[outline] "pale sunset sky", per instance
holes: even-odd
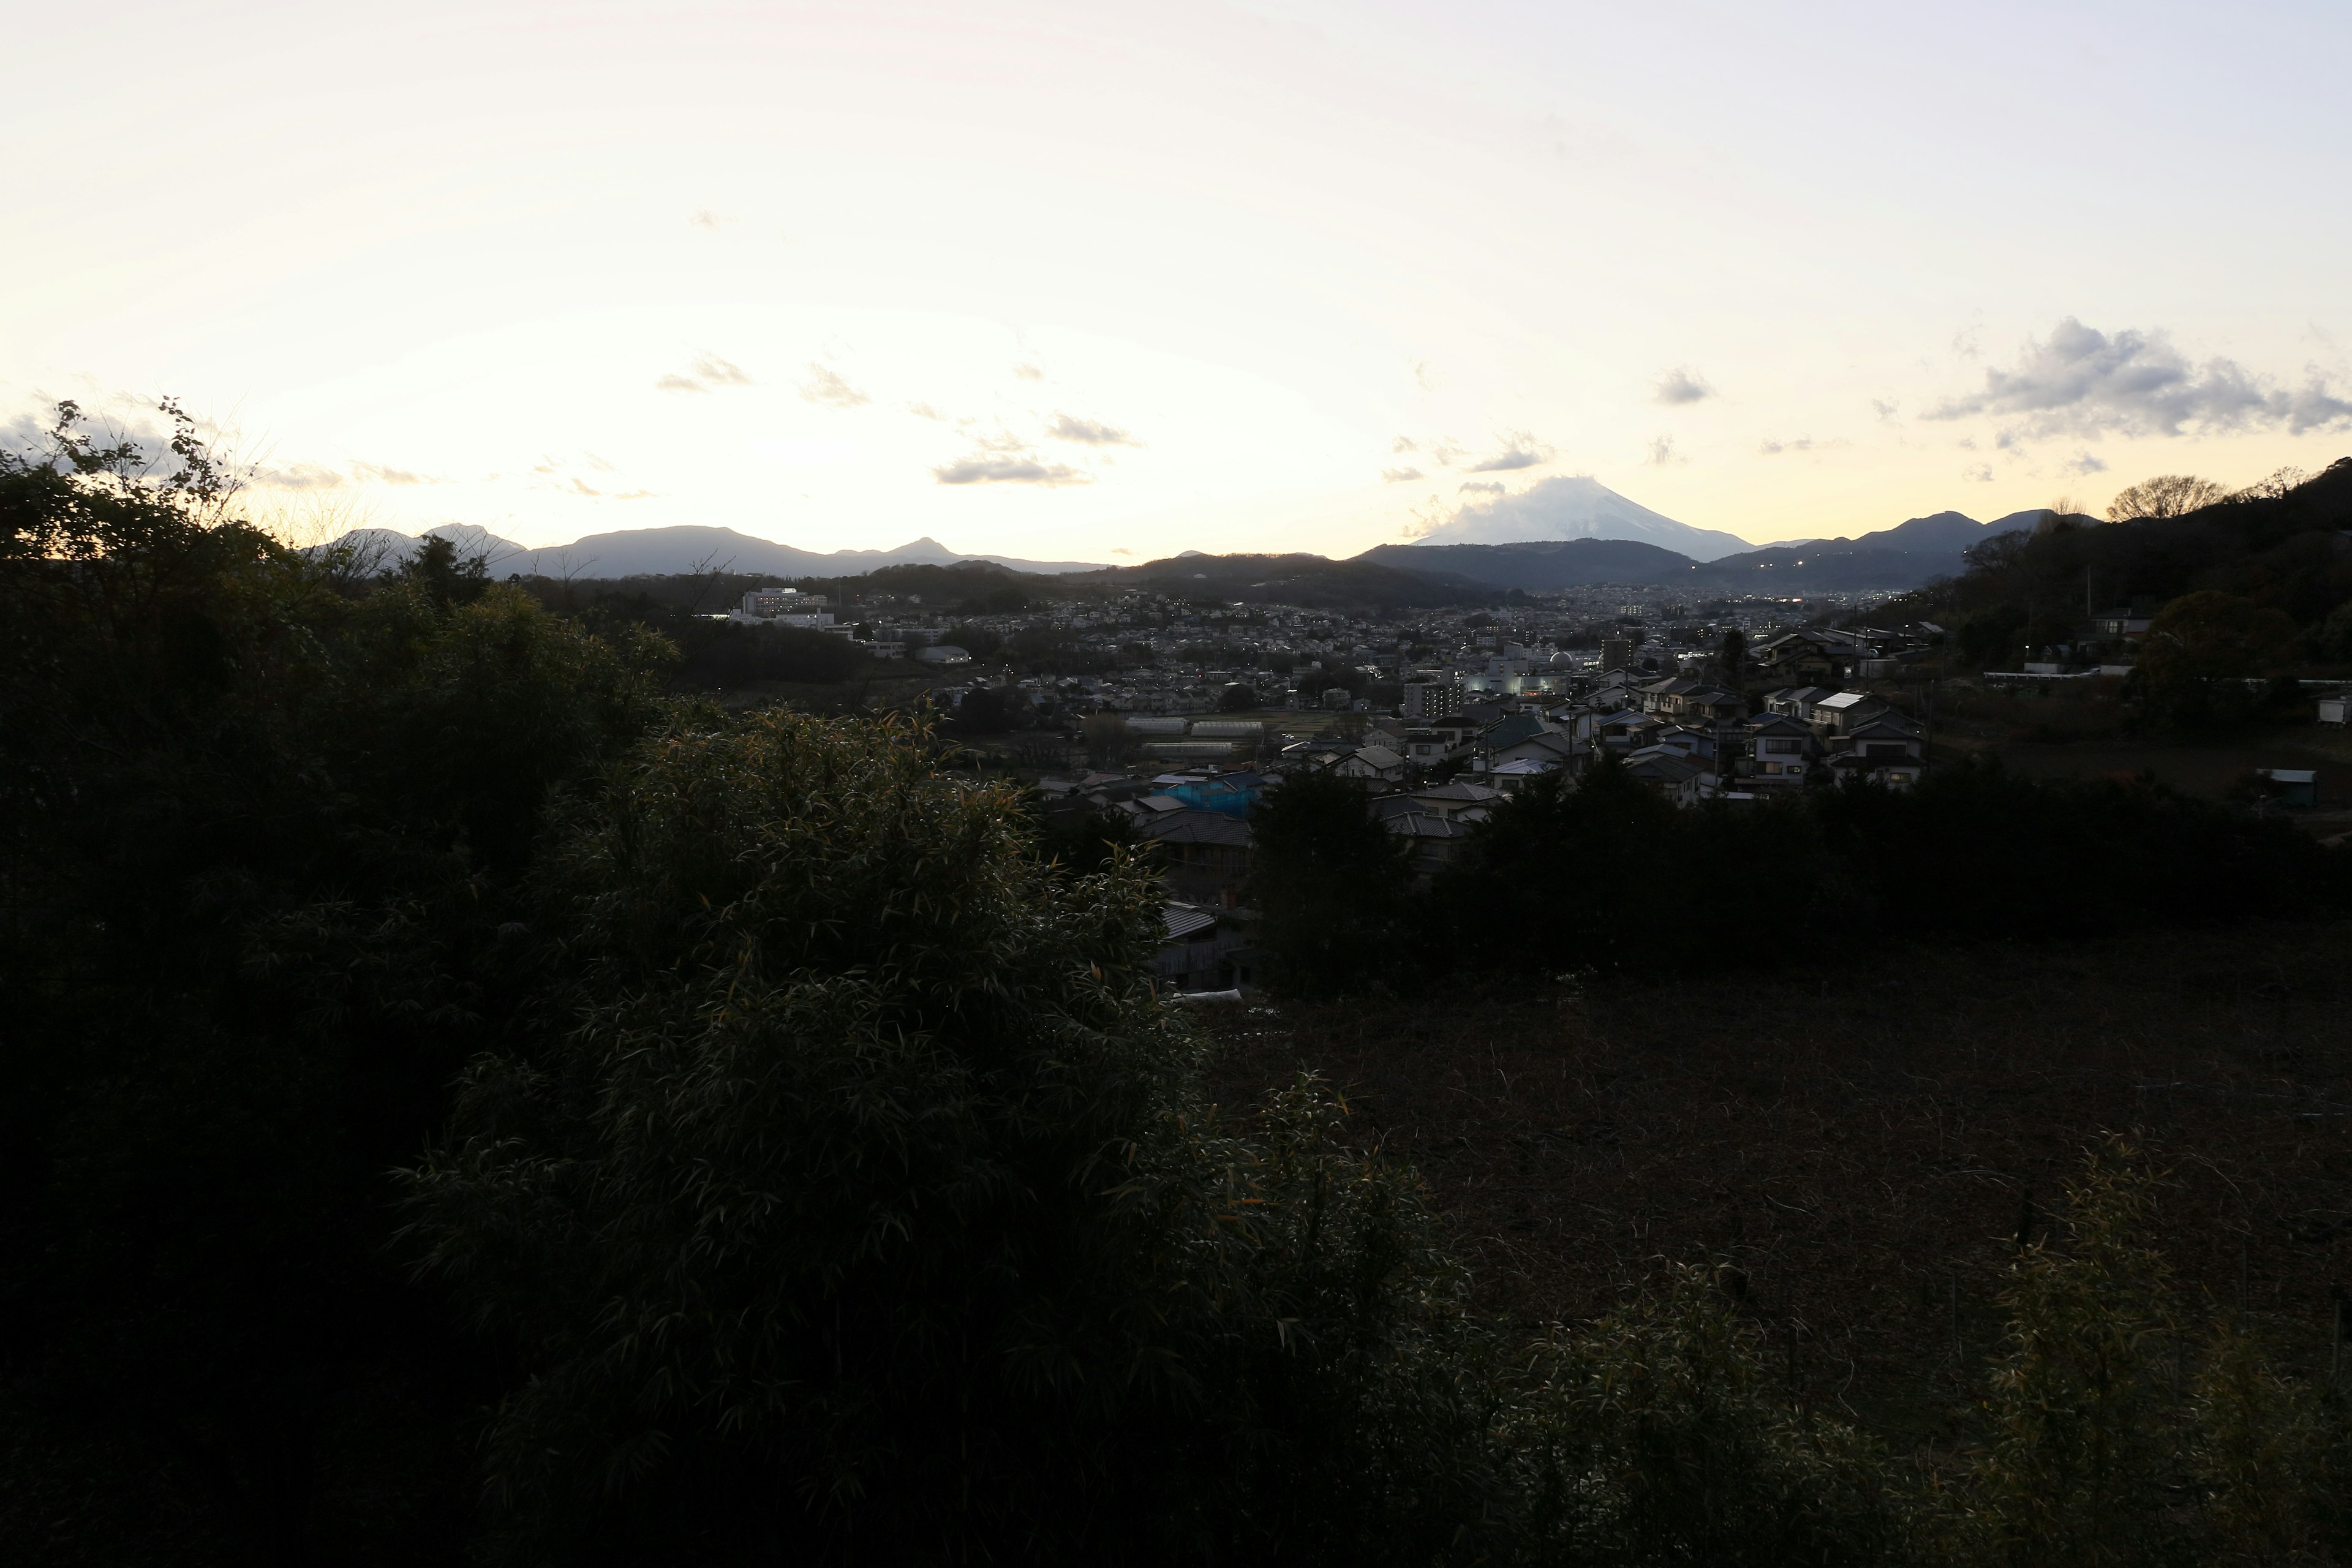
[[[809,548],[887,547],[926,533],[960,551],[1110,562],[1197,549],[1358,552],[1555,476],[1586,474],[1669,517],[1757,540],[1858,532],[1949,507],[1985,519],[2070,496],[2096,511],[2121,485],[2163,471],[2239,483],[2352,453],[2352,147],[2340,81],[2352,7],[2332,5],[1193,4],[1062,5],[161,4],[127,1],[16,15],[0,126],[16,156],[0,258],[0,426],[19,440],[61,396],[136,426],[173,394],[258,466],[254,504],[417,530],[456,521],[540,545],[614,528],[712,523]]]

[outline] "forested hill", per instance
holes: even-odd
[[[2326,669],[2352,663],[2352,457],[2299,483],[2264,485],[2183,514],[2098,524],[2069,518],[1988,541],[1970,551],[1966,573],[1906,596],[1891,613],[1927,616],[1956,629],[1973,658],[1989,665],[2025,647],[2074,641],[2091,613],[2125,606],[2150,616],[2193,595],[2220,595],[2200,603],[2203,611],[2266,626],[2267,655],[2247,654],[2257,662]],[[2212,673],[2258,675],[2279,670],[2250,668]]]
[[[1352,605],[1423,607],[1494,602],[1502,591],[1444,571],[1410,572],[1362,557],[1339,562],[1311,553],[1216,555],[1188,553],[1135,566],[1064,579],[1066,584],[1138,589],[1180,596],[1196,596],[1252,603],[1280,603],[1313,607]]]

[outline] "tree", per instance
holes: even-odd
[[[1240,712],[1255,710],[1261,705],[1258,694],[1250,687],[1244,684],[1236,683],[1226,686],[1219,697],[1218,710],[1223,712]]]
[[[410,1177],[415,1231],[434,1268],[514,1348],[521,1375],[497,1411],[485,1448],[503,1557],[516,1562],[1424,1561],[1479,1529],[1483,1413],[1454,1285],[1402,1180],[1345,1153],[1332,1104],[1305,1087],[1272,1107],[1254,1144],[1230,1136],[1200,1091],[1201,1044],[1155,993],[1150,960],[1162,934],[1158,885],[1129,862],[1082,876],[1036,855],[1017,795],[932,774],[918,732],[769,711],[735,723],[693,714],[646,746],[569,828],[546,871],[541,918],[562,929],[530,1030],[474,1062],[451,1134]]]
[[[1124,720],[1117,713],[1100,712],[1089,715],[1081,722],[1080,729],[1090,765],[1099,770],[1125,765],[1136,755],[1139,741]]]
[[[486,552],[459,558],[454,542],[444,536],[429,535],[419,541],[415,552],[401,568],[403,574],[420,588],[436,607],[469,603],[479,597],[488,582]]]
[[[1747,641],[1743,634],[1736,626],[1726,630],[1717,651],[1717,662],[1725,679],[1736,683],[1741,679],[1745,668],[1747,654]]]
[[[1412,841],[1391,833],[1371,816],[1364,792],[1348,781],[1319,773],[1293,774],[1266,795],[1251,815],[1252,868],[1244,897],[1259,915],[1257,936],[1272,984],[1302,992],[1348,992],[1393,974],[1391,966],[1402,959],[1402,919],[1412,878]]]
[[[2187,475],[2162,475],[2137,483],[2117,493],[2105,510],[2110,521],[2120,521],[2148,518],[2168,518],[2185,515],[2231,498],[2226,488],[2211,480]]]

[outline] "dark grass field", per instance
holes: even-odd
[[[1206,1011],[1221,1040],[1218,1092],[1235,1108],[1307,1067],[1345,1093],[1362,1141],[1416,1168],[1485,1308],[1528,1321],[1599,1316],[1671,1261],[1713,1262],[1763,1335],[1773,1368],[1801,1395],[1907,1446],[1940,1447],[1959,1438],[2001,1331],[1996,1296],[2022,1238],[2049,1237],[2083,1154],[2110,1131],[2130,1134],[2168,1174],[2158,1236],[2197,1310],[2244,1315],[2312,1372],[2328,1368],[2336,1300],[2352,1286],[2352,926],[2288,926],[2071,944],[1896,952],[1828,971],[1803,959],[1804,933],[1750,924],[1725,939],[1788,949],[1787,963],[1726,971],[1697,942],[1680,979],[1574,985],[1539,978],[1423,999]]]

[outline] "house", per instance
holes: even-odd
[[[1162,879],[1175,898],[1194,903],[1231,909],[1249,869],[1250,830],[1244,819],[1180,805],[1179,810],[1157,812],[1136,822],[1139,833],[1161,847]]]
[[[1520,712],[1504,716],[1485,729],[1478,738],[1478,747],[1486,751],[1505,747],[1549,731],[1549,726],[1542,717],[1533,713]]]
[[[1254,983],[1255,958],[1246,922],[1236,911],[1171,900],[1162,911],[1166,936],[1154,956],[1154,972],[1161,983],[1181,993],[1246,988]]]
[[[1646,743],[1661,726],[1646,715],[1630,708],[1601,716],[1595,723],[1595,737],[1601,745],[1618,750],[1629,750]]]
[[[1831,634],[1800,630],[1769,639],[1750,649],[1750,657],[1759,667],[1776,679],[1787,680],[1824,681],[1842,678],[1854,658],[1854,649],[1848,640]]]
[[[1811,728],[1792,717],[1775,711],[1747,725],[1750,759],[1747,774],[1756,783],[1774,786],[1802,783],[1821,752],[1821,742]]]
[[[1422,768],[1433,767],[1447,759],[1452,751],[1452,739],[1446,732],[1430,728],[1418,728],[1405,731],[1394,746],[1411,765]]]
[[[1481,783],[1459,780],[1411,792],[1404,796],[1419,811],[1459,821],[1483,820],[1488,809],[1503,798],[1500,791]]]
[[[1383,746],[1368,744],[1338,758],[1326,770],[1334,776],[1350,779],[1368,784],[1392,784],[1401,782],[1407,764],[1403,756]]]
[[[1640,706],[1644,713],[1678,712],[1678,699],[1689,693],[1703,689],[1703,684],[1695,679],[1675,677],[1643,685],[1639,688]]]
[[[1918,731],[1891,712],[1877,716],[1832,738],[1828,745],[1834,755],[1850,752],[1865,758],[1907,758],[1917,761],[1924,757],[1924,739]]]
[[[1473,832],[1472,825],[1423,811],[1412,810],[1396,813],[1382,819],[1382,826],[1391,833],[1411,839],[1413,845],[1413,865],[1417,875],[1425,879],[1452,860],[1461,843]]]
[[[1482,776],[1490,785],[1506,795],[1515,795],[1535,779],[1559,773],[1565,763],[1526,755],[1495,764]]]
[[[1711,768],[1662,748],[1649,747],[1632,752],[1623,762],[1628,773],[1643,785],[1679,806],[1694,806],[1714,791],[1717,779]]]
[[[1814,701],[1811,705],[1811,721],[1815,728],[1830,735],[1846,733],[1860,724],[1889,712],[1889,705],[1864,693],[1853,691],[1841,691],[1832,696]]]
[[[2320,699],[2317,712],[2318,722],[2342,728],[2347,723],[2347,708],[2352,708],[2352,698],[2340,693]]]
[[[1815,702],[1837,695],[1835,689],[1810,686],[1780,688],[1765,698],[1765,707],[1769,713],[1789,717],[1801,723],[1809,724],[1812,721],[1812,709]]]
[[[1550,772],[1564,767],[1573,770],[1583,751],[1568,733],[1548,732],[1531,736],[1512,745],[1496,749],[1487,755],[1486,773],[1494,774],[1525,764],[1532,764],[1538,772]]]

